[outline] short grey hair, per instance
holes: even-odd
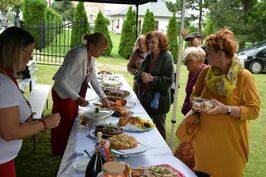
[[[184,59],[185,59],[189,56],[194,60],[196,60],[200,62],[204,62],[205,58],[206,58],[206,54],[204,50],[200,47],[189,47],[186,49],[185,50],[183,54]]]

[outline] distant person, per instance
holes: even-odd
[[[142,35],[138,37],[135,43],[134,49],[132,54],[129,59],[129,64],[128,62],[127,68],[128,72],[132,75],[135,75],[139,69],[147,54],[146,40],[144,35]],[[136,94],[139,99],[139,92],[138,85],[134,79],[133,85],[133,89]]]
[[[256,119],[259,114],[261,101],[257,90],[255,81],[251,73],[242,67],[238,58],[235,53],[237,49],[237,42],[234,37],[233,32],[227,28],[223,28],[215,34],[208,36],[206,40],[207,44],[207,56],[209,64],[201,71],[192,93],[191,98],[200,97],[211,100],[215,103],[215,107],[208,111],[204,111],[200,112],[200,127],[196,135],[193,140],[195,163],[194,169],[199,177],[203,176],[226,177],[243,177],[249,153],[249,126],[250,120]]]
[[[22,145],[22,139],[27,138],[41,131],[45,131],[52,128],[57,127],[60,121],[60,117],[59,114],[54,114],[48,115],[38,121],[31,121],[33,114],[29,103],[20,90],[16,80],[18,72],[24,71],[31,57],[35,45],[35,41],[32,35],[23,29],[15,27],[9,27],[0,34],[0,177],[15,177],[16,173],[14,161],[20,150]]]
[[[51,132],[52,154],[55,155],[63,156],[67,143],[69,135],[71,131],[75,118],[78,114],[78,106],[87,106],[89,103],[85,98],[89,81],[95,91],[99,96],[102,104],[108,107],[115,103],[107,100],[105,95],[103,91],[98,82],[95,69],[95,62],[96,58],[100,57],[109,46],[108,41],[106,37],[103,33],[94,33],[92,34],[87,34],[83,37],[86,42],[86,44],[72,49],[67,53],[64,59],[63,63],[53,78],[54,84],[52,91],[53,104],[52,113],[59,112],[62,118],[60,126],[52,130]]]
[[[190,33],[187,37],[186,35],[185,40],[186,41],[188,42],[188,46],[191,47],[201,47],[204,51],[206,50],[206,46],[203,45],[203,37],[201,33],[199,32],[194,32]],[[208,64],[207,57],[204,62],[206,64]]]
[[[174,80],[174,69],[173,58],[171,54],[168,49],[168,41],[167,36],[160,32],[156,31],[151,33],[151,38],[150,38],[148,47],[151,53],[147,55],[140,68],[139,72],[135,75],[135,79],[140,85],[140,90],[141,96],[140,101],[143,106],[149,115],[152,119],[163,138],[166,139],[166,131],[165,126],[166,118],[166,114],[169,111],[171,103],[171,98],[170,87]]]

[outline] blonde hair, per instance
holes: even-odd
[[[108,40],[105,34],[103,33],[98,32],[90,34],[86,34],[83,36],[83,40],[85,40],[87,45],[91,45],[92,44],[98,47],[102,47],[106,48],[104,47],[108,48],[109,46]]]
[[[146,42],[145,35],[141,35],[136,39],[133,50],[135,51],[136,50],[139,48],[141,39],[144,39],[145,40],[144,45],[146,46]],[[145,48],[146,48],[147,47],[145,47]]]
[[[9,28],[8,28],[0,34],[0,64],[2,67],[6,67],[12,70],[14,72],[12,73],[17,73],[19,68],[22,64],[23,60],[23,49],[30,45],[34,43],[35,41],[32,35],[28,32],[20,28],[16,27],[11,27]]]
[[[183,54],[184,59],[185,59],[189,56],[194,60],[196,60],[200,62],[204,63],[205,57],[206,59],[206,54],[204,50],[202,48],[198,47],[189,47],[186,49],[185,50]]]

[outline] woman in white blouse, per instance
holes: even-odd
[[[24,97],[18,86],[16,79],[16,73],[24,71],[34,49],[35,41],[31,34],[24,30],[16,27],[8,28],[0,34],[0,177],[15,177],[16,175],[14,160],[18,153],[22,145],[22,139],[44,130],[50,129],[58,126],[60,119],[59,113],[46,116],[38,121],[29,122],[29,121],[32,116],[30,105]]]
[[[101,99],[103,104],[108,106],[113,103],[107,100],[105,95],[98,82],[95,69],[95,59],[101,56],[108,47],[108,41],[106,37],[103,33],[94,33],[92,34],[88,34],[83,37],[87,42],[87,44],[71,49],[66,55],[63,63],[53,78],[55,82],[52,90],[53,106],[52,113],[59,113],[62,118],[60,126],[55,129],[51,131],[51,135],[52,151],[53,155],[57,155],[62,156],[66,147],[68,138],[75,118],[78,114],[78,106],[86,106],[90,103],[85,99],[85,97],[88,85],[88,82],[90,82],[93,88],[98,95]]]

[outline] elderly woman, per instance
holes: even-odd
[[[220,31],[207,37],[207,57],[210,66],[205,67],[200,74],[195,86],[191,98],[196,96],[213,100],[216,106],[212,110],[206,111],[200,113],[200,128],[193,141],[195,162],[195,170],[198,176],[231,177],[243,177],[245,166],[248,159],[249,149],[249,121],[258,117],[260,106],[260,99],[256,87],[255,81],[251,73],[240,65],[239,60],[235,54],[237,48],[237,44],[234,38],[233,32],[226,28]]]
[[[146,56],[147,52],[146,42],[145,37],[146,36],[142,35],[138,37],[135,43],[134,50],[134,51],[131,56],[130,55],[128,66],[127,64],[127,69],[130,74],[134,75],[139,69]],[[133,89],[139,99],[139,92],[138,85],[135,80],[133,83]]]
[[[183,115],[186,115],[189,111],[191,109],[190,98],[193,88],[197,80],[199,75],[202,70],[206,65],[204,63],[205,57],[205,53],[203,49],[199,47],[188,47],[184,52],[184,64],[186,65],[188,72],[189,70],[188,78],[186,86],[186,96],[182,107],[182,111],[181,111]]]
[[[148,47],[151,53],[147,55],[139,71],[135,76],[135,80],[140,84],[140,89],[142,94],[140,99],[141,103],[149,115],[153,120],[157,128],[164,139],[166,139],[166,133],[165,126],[166,114],[169,110],[171,102],[170,87],[172,85],[174,78],[174,70],[173,59],[171,54],[168,50],[168,41],[166,36],[162,33],[156,31],[151,34],[151,36]]]
[[[28,62],[31,57],[35,44],[35,40],[31,34],[24,30],[16,27],[8,28],[0,34],[0,99],[0,164],[0,177],[15,177],[16,175],[14,160],[19,152],[22,145],[22,139],[29,137],[41,131],[53,128],[59,125],[60,119],[59,113],[46,116],[38,121],[29,121],[32,117],[31,107],[20,90],[17,83],[16,78],[18,72],[24,71]]]
[[[203,49],[199,47],[188,47],[184,52],[184,62],[189,72],[188,77],[186,88],[186,96],[183,105],[182,110],[182,114],[185,115],[188,113],[191,108],[190,97],[194,86],[202,69],[207,65],[205,64],[204,63],[205,57],[205,53]],[[194,159],[194,154],[192,142],[185,142],[181,141],[177,147],[175,151],[174,155],[182,161],[189,167],[190,167],[192,170],[195,164]]]

